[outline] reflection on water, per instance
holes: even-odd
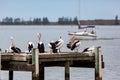
[[[68,43],[69,39],[68,32],[77,31],[78,31],[77,26],[0,26],[0,49],[1,47],[4,52],[4,50],[9,48],[10,44],[10,37],[13,36],[15,40],[15,45],[20,48],[23,50],[21,51],[26,51],[27,49],[27,45],[28,41],[33,41],[36,45],[37,43],[37,34],[39,31],[42,35],[42,37],[41,41],[45,43],[45,50],[48,51],[50,50],[48,46],[48,43],[53,40],[54,41],[58,39],[60,35],[65,42],[64,46],[62,47],[61,51],[69,51],[71,50],[67,49],[66,44]],[[94,45],[103,47],[102,48],[102,52],[104,59],[105,64],[105,68],[102,70],[103,76],[103,80],[112,80],[110,79],[116,80],[120,80],[120,75],[119,71],[120,67],[120,54],[119,56],[120,48],[120,35],[119,37],[120,31],[120,26],[96,26],[96,31],[98,38],[97,40],[83,40],[81,41],[82,43],[80,47],[79,51],[82,51],[84,48],[89,47]],[[73,80],[94,80],[94,69],[88,68],[77,68],[73,67],[75,68],[70,68],[70,75],[71,75],[70,79]],[[45,80],[64,80],[64,68],[62,67],[46,67],[45,70]],[[15,80],[21,80],[22,77],[22,80],[31,80],[31,72],[15,72],[15,77],[14,75]],[[8,72],[6,71],[2,71],[2,80],[8,80]]]

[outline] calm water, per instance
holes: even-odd
[[[62,38],[65,42],[65,43],[61,51],[71,51],[65,47],[69,40],[68,32],[77,31],[77,26],[0,26],[0,49],[1,47],[3,51],[9,48],[10,44],[10,37],[13,36],[15,41],[15,45],[20,48],[21,48],[22,51],[26,51],[27,49],[27,45],[28,41],[33,41],[36,45],[37,43],[37,35],[36,35],[39,31],[42,35],[42,39],[41,39],[45,44],[46,51],[50,51],[47,44],[52,40],[54,41],[58,39],[60,35]],[[96,26],[96,31],[99,38],[106,38],[105,40],[101,39],[102,40],[94,40],[82,41],[81,47],[80,47],[79,51],[82,51],[84,48],[89,47],[94,45],[103,47],[102,48],[102,53],[104,57],[105,67],[102,71],[103,79],[104,80],[120,80],[120,42],[120,26]],[[73,67],[75,68],[70,68],[70,75],[71,75],[70,79],[73,80],[94,80],[94,69],[88,68],[77,68]],[[64,67],[46,67],[45,70],[45,80],[64,80]],[[14,72],[15,76],[14,75],[14,80],[31,80],[31,72]],[[2,71],[1,76],[2,74],[2,80],[8,80],[8,71]]]

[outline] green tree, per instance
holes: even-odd
[[[118,19],[118,15],[116,15],[115,20],[115,25],[118,25],[119,23]]]

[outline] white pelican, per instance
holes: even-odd
[[[55,42],[56,46],[56,49],[59,50],[60,53],[60,48],[63,46],[64,42],[61,38],[61,37],[60,35],[60,39],[59,39]]]
[[[75,41],[71,47],[71,50],[77,50],[77,53],[80,46],[81,42],[79,41]]]
[[[64,42],[61,38],[61,35],[59,40],[58,38],[58,40],[54,42],[55,41],[51,41],[48,45],[52,50],[53,53],[57,53],[59,49],[59,53],[60,52],[60,48],[63,46]]]
[[[83,54],[85,52],[94,52],[95,48],[95,46],[90,47],[86,48],[83,50]]]
[[[15,46],[14,39],[15,38],[11,37],[11,42],[10,49],[11,49],[13,53],[21,53],[21,52],[20,48],[16,47]]]
[[[93,46],[91,47],[85,48],[82,53],[85,53],[89,55],[89,56],[93,56],[95,53],[95,46]]]
[[[74,37],[73,35],[70,39],[70,41],[67,45],[68,48],[72,50],[77,50],[78,53],[78,48],[79,48],[81,43],[78,39],[76,42]]]
[[[37,47],[39,51],[39,53],[44,53],[45,52],[44,43],[40,41],[41,37],[41,34],[39,32],[37,35],[38,39],[38,43]]]
[[[56,45],[54,41],[50,41],[52,42],[48,43],[48,45],[51,49],[53,53],[57,53]]]
[[[33,47],[34,49],[34,43],[30,41],[28,43],[28,51],[31,52],[32,50]]]

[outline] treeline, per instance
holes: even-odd
[[[31,17],[29,20],[25,20],[22,18],[23,19],[19,18],[6,17],[5,19],[4,17],[0,23],[2,25],[30,25],[34,24],[32,25],[36,24],[39,25],[44,24],[42,25],[49,24],[49,21],[47,17],[43,17],[42,19],[40,18],[34,18],[32,21]]]
[[[2,25],[50,25],[54,24],[52,25],[56,24],[60,24],[64,25],[69,24],[77,24],[78,20],[76,16],[74,19],[66,17],[64,17],[58,18],[58,21],[54,22],[50,22],[48,18],[47,17],[39,18],[30,19],[32,18],[28,19],[30,20],[25,20],[22,18],[23,19],[19,18],[6,17],[4,18],[0,21],[1,26]]]
[[[35,18],[31,19],[31,17],[29,20],[25,20],[22,18],[23,19],[19,18],[6,17],[4,18],[0,21],[0,25],[77,25],[78,24],[78,20],[77,17],[71,18],[66,17],[62,17],[58,18],[59,19],[55,22],[50,22],[48,18],[47,17],[39,18]],[[120,24],[120,20],[118,20],[118,16],[116,16],[115,19],[111,20],[98,19],[94,20],[80,20],[80,24],[83,25],[119,25]]]

